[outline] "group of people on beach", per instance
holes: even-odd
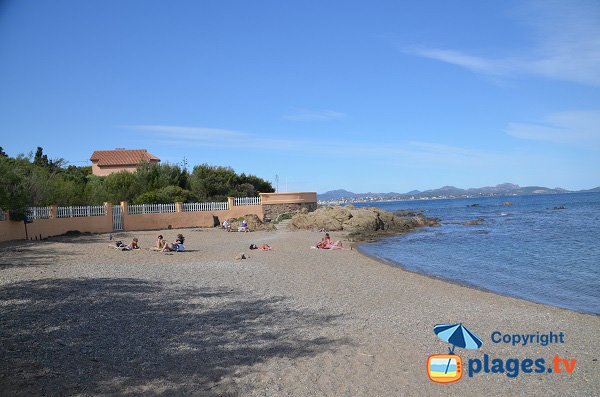
[[[181,252],[185,251],[185,246],[184,244],[185,238],[182,234],[178,234],[174,243],[169,243],[164,239],[162,235],[157,236],[157,240],[155,245],[154,250],[162,252]]]
[[[237,231],[240,232],[250,232],[247,221],[243,219],[240,224]],[[231,232],[232,231],[230,219],[226,219],[222,224],[222,228],[226,230],[227,232]]]
[[[162,252],[180,252],[185,251],[185,246],[184,244],[185,238],[181,233],[178,234],[174,243],[170,243],[165,240],[162,235],[158,235],[155,245],[151,250]],[[343,248],[342,241],[340,240],[333,242],[328,232],[326,232],[322,239],[315,244],[314,248],[321,249],[330,249],[334,250]],[[125,245],[120,241],[116,241],[116,248],[126,251],[133,250],[139,250],[141,249],[138,243],[138,238],[134,237],[129,245]],[[274,248],[267,244],[256,245],[252,243],[249,247],[250,250],[270,251]],[[224,228],[230,225],[227,220],[223,224]],[[245,226],[247,232],[247,222]],[[243,225],[245,221],[241,224]]]

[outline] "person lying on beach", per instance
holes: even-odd
[[[259,249],[257,250],[266,251],[271,251],[273,248],[267,244],[263,244],[258,246],[254,244],[251,244],[249,247],[250,250]]]
[[[172,243],[167,243],[164,247],[162,251],[163,252],[172,252],[170,251],[180,252],[185,251],[184,241],[185,239],[183,235],[182,234],[178,234],[175,243],[171,244]]]

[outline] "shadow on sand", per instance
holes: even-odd
[[[137,279],[48,279],[15,283],[0,287],[0,388],[7,395],[137,394],[152,395],[225,395],[238,392],[231,379],[253,371],[252,366],[273,358],[296,358],[312,356],[350,342],[321,337],[319,331],[336,321],[335,317],[290,309],[283,298],[261,299],[231,290],[194,289],[177,286],[168,288],[158,283]]]

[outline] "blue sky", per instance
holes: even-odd
[[[229,165],[237,171],[254,174],[274,182],[278,174],[280,190],[322,192],[340,187],[356,192],[412,191],[451,185],[467,188],[508,182],[580,189],[600,186],[600,4],[596,1],[378,1],[364,2],[342,1],[32,1],[0,0],[0,144],[11,157],[42,146],[50,158],[62,157],[76,165],[87,165],[94,149],[143,148],[171,163]]]

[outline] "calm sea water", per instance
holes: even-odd
[[[589,313],[600,314],[600,193],[568,194],[415,201],[402,201],[379,203],[358,206],[374,206],[390,211],[398,209],[423,209],[425,215],[440,218],[442,226],[423,228],[403,236],[390,237],[374,243],[361,244],[360,251],[413,271],[436,276],[457,282],[532,301]],[[479,218],[485,219],[480,225],[464,226],[467,222]],[[502,206],[504,201],[512,201],[512,206]],[[566,208],[558,210],[552,208],[561,206]],[[467,207],[477,202],[478,207]]]

